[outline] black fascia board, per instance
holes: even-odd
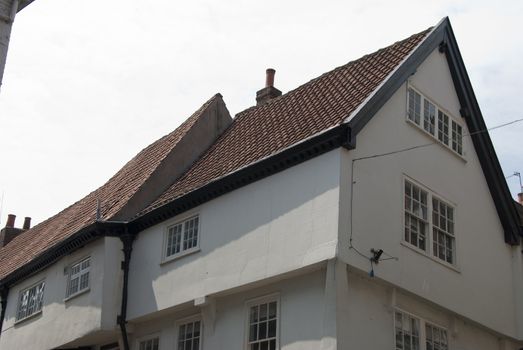
[[[360,110],[348,122],[351,132],[351,148],[356,147],[357,135],[377,112],[408,79],[414,73],[419,66],[434,50],[438,48],[445,53],[457,95],[460,102],[462,115],[466,122],[469,131],[473,134],[471,137],[499,217],[503,228],[505,243],[512,245],[517,245],[523,232],[519,224],[517,212],[512,203],[512,199],[488,132],[481,132],[487,129],[477,101],[448,18],[442,20],[401,65],[396,70]]]
[[[101,222],[95,222],[81,229],[73,235],[64,240],[52,247],[46,250],[26,264],[9,274],[0,281],[0,286],[11,286],[22,280],[27,278],[39,272],[51,264],[57,261],[64,256],[88,244],[101,237],[110,236],[118,236],[125,231],[125,223]]]
[[[446,22],[445,53],[448,60],[452,78],[458,92],[458,98],[462,107],[462,116],[465,120],[469,129],[474,146],[487,181],[488,186],[504,230],[505,238],[506,243],[513,245],[519,244],[522,233],[518,218],[518,214],[513,204],[512,198],[491,140],[478,103],[476,98],[450,23],[447,18]]]
[[[445,27],[440,24],[431,31],[431,32],[419,45],[397,68],[375,92],[369,100],[365,104],[348,122],[351,132],[352,137],[351,141],[354,147],[357,135],[379,110],[405,82],[410,76],[414,74],[419,66],[444,39],[445,31]]]
[[[334,127],[282,151],[216,180],[171,201],[135,219],[129,223],[129,231],[135,234],[161,222],[227,193],[306,161],[339,147],[346,146],[349,133],[347,126],[343,124]]]

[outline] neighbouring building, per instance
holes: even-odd
[[[0,251],[0,290],[2,298],[0,349],[185,350],[229,349],[272,350],[278,349],[513,350],[523,348],[523,262],[521,248],[522,223],[517,211],[522,207],[511,198],[463,63],[449,20],[445,18],[436,26],[324,74],[283,95],[274,85],[274,70],[268,70],[266,87],[257,93],[257,104],[231,118],[220,93],[212,97],[177,129],[144,149],[99,189],[40,224],[20,230]]]
[[[0,0],[0,88],[1,88],[4,69],[6,62],[8,48],[12,27],[16,14],[35,0]]]

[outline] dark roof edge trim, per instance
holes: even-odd
[[[409,56],[378,89],[370,99],[349,119],[347,123],[352,131],[351,147],[355,148],[356,136],[386,102],[409,77],[414,74],[419,65],[438,47],[445,52],[451,74],[462,109],[462,114],[471,133],[487,129],[477,101],[448,18],[446,16],[428,35]],[[476,134],[472,136],[473,143],[504,231],[504,238],[506,243],[512,245],[519,245],[519,238],[523,233],[518,221],[518,217],[515,207],[511,205],[513,201],[491,141],[487,132]]]
[[[137,233],[197,206],[232,191],[294,166],[339,147],[346,146],[350,133],[347,125],[339,125],[284,150],[238,170],[192,191],[133,220],[130,224],[129,230],[133,233]]]
[[[513,202],[514,201],[511,195],[488,132],[477,132],[487,130],[479,105],[476,98],[449,20],[447,19],[445,23],[446,34],[444,43],[442,48],[445,52],[461,106],[462,117],[464,118],[470,131],[473,135],[471,137],[482,168],[486,178],[488,186],[503,227],[506,243],[513,245],[519,244],[520,238],[523,233],[519,223],[518,214]]]
[[[108,236],[117,236],[125,230],[125,223],[103,222],[96,222],[85,227],[66,239],[37,256],[28,263],[17,269],[5,277],[0,282],[0,286],[11,286],[15,284],[19,281],[27,278],[39,272],[49,265],[55,262],[65,255],[70,253],[82,247],[98,238]]]

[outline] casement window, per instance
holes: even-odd
[[[165,258],[171,258],[199,249],[199,216],[195,216],[168,227],[166,235],[165,252],[164,254]]]
[[[395,342],[395,350],[449,350],[447,331],[443,328],[434,325],[420,318],[415,317],[406,313],[396,310],[394,320]]]
[[[193,318],[184,320],[177,323],[178,334],[177,341],[177,345],[176,350],[201,350],[202,324],[201,320],[198,316]]]
[[[42,281],[34,285],[21,291],[19,295],[18,307],[17,308],[16,321],[20,321],[25,319],[42,311],[43,303],[43,299],[44,293],[45,281]]]
[[[138,341],[139,346],[139,350],[159,350],[159,337],[155,336],[157,337],[151,337],[143,339]]]
[[[433,256],[450,264],[455,264],[455,226],[454,207],[448,203],[440,199],[433,193],[410,181],[405,178],[404,185],[404,241],[417,248]]]
[[[278,297],[270,297],[248,303],[248,319],[247,350],[274,350],[279,349],[279,312]]]
[[[90,257],[85,259],[70,266],[69,270],[67,288],[66,297],[68,298],[78,294],[89,289],[89,283],[90,261]]]
[[[463,128],[456,120],[441,109],[433,102],[426,97],[415,90],[411,87],[408,88],[408,111],[407,115],[409,120],[444,145],[461,156],[463,155]]]

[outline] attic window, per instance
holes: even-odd
[[[407,117],[409,121],[417,126],[456,154],[463,156],[463,128],[459,122],[444,111],[433,102],[410,86],[408,92],[408,96]]]

